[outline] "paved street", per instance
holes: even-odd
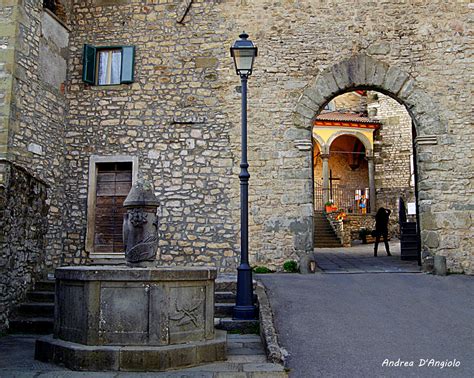
[[[468,276],[451,276],[443,277],[421,274],[318,274],[308,275],[286,274],[270,274],[258,276],[267,287],[281,344],[290,354],[289,363],[290,377],[372,377],[377,376],[400,377],[412,376],[427,377],[469,377],[474,370],[474,279]],[[461,363],[458,368],[418,366],[420,359],[433,359],[443,362],[455,359]],[[413,360],[413,367],[382,367],[385,358],[395,363],[398,359],[409,362]]]
[[[319,267],[325,273],[399,273],[403,272],[408,273],[416,273],[421,271],[416,261],[402,261],[400,258],[400,244],[399,240],[393,240],[389,242],[392,257],[387,256],[385,250],[383,243],[379,243],[378,257],[373,257],[374,244],[357,244],[350,247],[328,248],[315,248],[314,253],[315,259]]]

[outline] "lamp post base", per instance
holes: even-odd
[[[249,306],[235,306],[233,310],[233,319],[238,320],[254,320],[256,317],[256,307],[253,305]]]
[[[247,263],[243,263],[237,268],[238,272],[237,281],[237,286],[236,305],[233,310],[233,318],[240,320],[248,320],[255,319],[256,315],[256,308],[253,304],[253,292],[252,271],[250,267]]]

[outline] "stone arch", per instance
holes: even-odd
[[[343,135],[347,135],[352,136],[358,139],[364,145],[366,152],[366,156],[372,156],[372,145],[369,139],[362,133],[357,131],[349,130],[342,130],[335,133],[328,139],[327,144],[328,152],[330,148],[330,147],[334,141],[334,140]]]
[[[323,71],[308,85],[299,99],[294,112],[294,119],[295,127],[310,131],[312,127],[312,122],[328,102],[338,95],[356,89],[366,89],[375,90],[390,96],[400,103],[404,105],[414,121],[418,136],[439,135],[446,132],[446,125],[437,114],[436,106],[430,97],[423,90],[412,76],[401,70],[364,54],[360,54],[342,61]]]
[[[437,104],[424,90],[414,77],[398,68],[364,54],[358,54],[339,62],[320,72],[314,80],[307,86],[298,100],[293,115],[293,134],[311,141],[313,124],[315,119],[329,101],[340,94],[359,89],[364,89],[378,91],[391,97],[401,104],[404,105],[411,117],[415,127],[416,135],[414,146],[416,154],[420,156],[423,151],[418,151],[425,145],[436,145],[442,141],[441,136],[447,133],[447,122],[440,117]],[[423,188],[417,188],[417,192],[421,201],[418,214],[422,241],[422,251],[428,245],[427,240],[430,233],[435,235],[436,231],[425,228],[428,221],[424,221],[424,211],[423,202],[430,201],[430,194]],[[423,172],[424,161],[418,161],[417,166],[418,175]],[[307,234],[312,233],[314,218],[310,216],[311,220],[308,224]],[[437,245],[432,248],[427,247],[431,252],[436,251]],[[313,200],[308,192],[308,202]],[[312,173],[308,171],[308,178]]]

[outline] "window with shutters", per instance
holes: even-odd
[[[122,229],[124,209],[123,204],[132,186],[132,163],[102,163],[97,165],[97,174],[96,197],[94,233],[94,251],[98,253],[118,253],[123,252],[123,246]]]
[[[103,258],[115,258],[118,254],[123,256],[123,216],[124,212],[123,204],[132,186],[136,182],[138,173],[138,157],[125,155],[109,156],[101,156],[93,155],[90,157],[89,174],[87,217],[86,250],[92,256]]]
[[[83,81],[92,85],[115,85],[132,83],[134,80],[134,60],[135,50],[134,46],[124,46],[98,47],[85,44],[83,54]]]

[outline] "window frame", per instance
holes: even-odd
[[[97,164],[106,163],[132,163],[132,187],[136,184],[138,177],[138,165],[139,161],[137,156],[125,155],[99,156],[97,155],[91,155],[89,159],[89,175],[87,201],[87,215],[86,219],[87,223],[86,234],[85,249],[90,258],[115,258],[120,257],[120,254],[113,252],[107,253],[95,252],[94,248],[96,208],[97,172]]]
[[[92,86],[99,87],[106,87],[117,86],[125,84],[130,84],[134,82],[135,60],[135,55],[136,51],[135,46],[129,45],[121,45],[99,46],[84,44],[83,48],[82,71],[82,81]],[[116,84],[99,84],[98,79],[99,53],[105,50],[119,50],[121,53],[120,82]]]

